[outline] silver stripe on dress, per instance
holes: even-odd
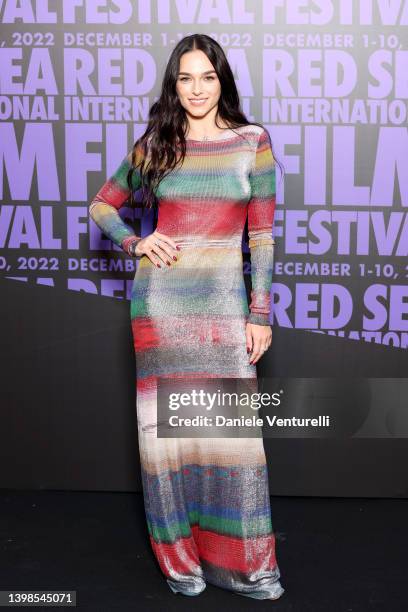
[[[224,247],[231,248],[242,247],[242,238],[233,238],[227,239],[217,239],[199,238],[191,240],[185,239],[174,239],[175,242],[181,246],[186,247],[216,247],[220,248]]]

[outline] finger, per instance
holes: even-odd
[[[156,238],[155,242],[159,242],[158,246],[166,253],[167,260],[169,258],[174,261],[177,261],[179,255],[177,250],[173,248],[173,246],[169,243],[168,243],[163,239],[156,236]]]
[[[256,362],[260,355],[261,344],[259,339],[255,339],[253,343],[253,348],[252,353],[250,357],[250,362],[251,364]]]
[[[171,246],[174,250],[177,253],[181,248],[174,240],[165,234],[156,231],[155,234],[161,240],[165,242]],[[168,251],[170,252],[168,253],[172,255],[172,251]]]
[[[251,355],[250,364],[253,365],[258,361],[261,356],[261,353],[259,352],[255,352]]]
[[[145,254],[153,264],[157,267],[161,268],[163,265],[160,259],[150,250],[148,250]]]
[[[164,266],[168,267],[168,266],[165,262],[165,258],[160,257],[158,253],[157,254],[158,248],[155,244],[148,243],[145,249],[145,253],[154,265],[160,268],[164,267]]]
[[[271,344],[271,336],[268,334],[267,336],[262,338],[261,343],[261,347],[263,351],[266,351],[269,347]]]
[[[265,352],[261,347],[259,350],[259,351],[254,354],[252,359],[251,362],[253,364],[257,362],[263,356]]]
[[[250,327],[250,325],[246,325],[246,343],[247,353],[251,352],[253,343],[252,335]]]
[[[158,256],[160,263],[162,263],[167,266],[171,266],[171,256],[169,256],[163,248],[159,244],[153,243],[150,248],[152,252],[156,254]]]

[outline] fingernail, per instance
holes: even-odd
[[[177,250],[180,250],[182,248],[178,245],[176,246]]]
[[[177,261],[177,257],[175,256],[173,256],[173,260]]]
[[[171,266],[170,265],[170,263],[167,259],[166,261],[167,265]]]
[[[160,268],[161,267],[160,264],[156,264],[158,265],[156,266]]]
[[[247,347],[247,353],[250,353],[250,349],[251,348]]]

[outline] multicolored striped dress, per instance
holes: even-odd
[[[208,583],[257,599],[276,599],[284,592],[275,553],[275,539],[272,527],[267,468],[262,438],[165,438],[157,436],[157,378],[257,378],[256,366],[250,364],[246,346],[246,322],[269,326],[274,244],[272,233],[275,207],[275,164],[268,132],[258,125],[250,124],[225,131],[215,139],[204,141],[187,139],[184,162],[163,179],[157,189],[158,208],[157,231],[169,236],[182,247],[175,261],[158,269],[145,254],[139,258],[131,295],[131,320],[136,360],[137,411],[142,480],[147,524],[153,551],[172,591],[190,595],[200,594]],[[134,231],[120,217],[118,211],[130,196],[126,178],[131,162],[130,152],[96,195],[89,207],[91,217],[107,237],[126,251],[136,237]],[[248,224],[252,287],[249,308],[244,281],[242,243],[246,219]],[[135,173],[134,190],[140,188],[140,176]]]

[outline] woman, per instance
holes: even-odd
[[[271,344],[270,301],[274,247],[272,232],[275,204],[275,163],[268,134],[261,124],[249,124],[241,110],[233,75],[222,48],[210,36],[195,34],[180,40],[168,60],[160,98],[152,107],[146,132],[90,204],[90,215],[106,236],[131,256],[141,257],[132,288],[131,315],[137,370],[137,409],[139,444],[146,518],[153,550],[172,592],[198,596],[209,583],[256,599],[277,599],[284,593],[275,554],[275,540],[272,528],[266,462],[262,438],[219,439],[205,438],[157,438],[157,378],[257,378],[255,364]],[[146,208],[158,201],[157,230],[141,239],[119,218],[118,210],[137,188],[142,187]],[[251,303],[248,310],[243,273],[242,237],[247,215],[252,279]]]

